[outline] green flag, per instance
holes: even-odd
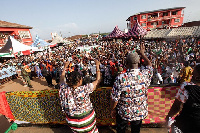
[[[6,53],[1,55],[0,56],[1,57],[8,55],[12,55],[10,53]]]
[[[158,52],[155,53],[158,55],[162,53],[162,52],[161,48]]]
[[[192,52],[192,50],[191,46],[186,53],[187,55],[191,50]]]

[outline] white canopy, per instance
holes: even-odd
[[[36,51],[41,51],[44,49],[40,49],[36,47],[32,47],[21,43],[15,39],[11,37],[10,37],[12,44],[13,49],[13,53],[17,53],[17,52],[29,50]]]
[[[3,54],[7,53],[11,53],[11,50],[13,54],[14,52],[14,54],[19,52],[28,51],[26,50],[35,51],[42,51],[36,47],[32,47],[21,43],[13,38],[14,37],[9,36],[7,43],[6,43],[2,49],[0,49],[0,53],[4,53]]]
[[[99,45],[95,45],[91,46],[82,46],[75,48],[78,49],[81,51],[83,51],[90,52],[92,48],[95,48],[101,46]]]

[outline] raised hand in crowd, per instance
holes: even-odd
[[[152,66],[152,64],[148,58],[146,57],[145,52],[145,48],[144,43],[141,43],[140,46],[140,54],[142,58],[143,60],[144,58],[144,64],[147,66]]]
[[[99,65],[100,67],[100,63],[96,58],[95,62],[96,66],[96,80],[93,82],[94,88],[93,90],[95,90],[100,82],[101,77],[100,70]]]
[[[64,82],[65,75],[65,71],[67,67],[68,67],[70,62],[68,61],[64,63],[64,68],[61,75],[60,82],[60,83],[64,83],[65,81]]]

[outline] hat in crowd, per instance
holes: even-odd
[[[140,62],[140,58],[138,54],[136,53],[138,52],[133,52],[135,53],[130,53],[127,55],[126,62],[129,64],[136,64]]]

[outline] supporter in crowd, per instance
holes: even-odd
[[[44,77],[43,76],[41,72],[41,68],[40,70],[39,65],[37,62],[34,67],[34,71],[37,77],[38,78]]]
[[[0,83],[3,84],[13,79],[17,78],[16,67],[15,69],[16,63],[11,64],[13,63],[5,64],[6,63],[2,64],[0,62],[0,76],[1,74],[0,78],[0,80],[1,78]]]
[[[17,65],[17,70],[16,68],[17,74],[17,78],[21,80],[24,86],[26,86],[26,83],[24,78],[23,77],[21,68],[20,63]]]
[[[188,61],[185,61],[184,64],[185,67],[181,70],[179,75],[180,79],[180,83],[186,82],[190,82],[191,81],[193,69],[191,68]]]
[[[43,65],[42,74],[45,78],[47,82],[49,87],[53,86],[52,81],[52,72],[51,74],[52,70],[52,66],[48,63],[47,62],[46,60]]]
[[[136,51],[139,49],[140,41],[134,40],[135,41],[130,40],[130,41],[119,42],[107,41],[95,42],[73,43],[61,47],[57,47],[52,49],[54,51],[45,51],[33,53],[31,56],[19,56],[18,58],[6,60],[3,60],[2,65],[2,69],[4,77],[3,81],[7,82],[11,80],[8,76],[7,69],[5,64],[9,64],[18,63],[26,62],[32,71],[33,76],[34,65],[38,63],[41,73],[36,71],[34,73],[38,73],[40,76],[44,76],[49,86],[53,87],[52,80],[56,80],[59,82],[60,69],[61,71],[63,67],[62,60],[69,60],[71,63],[69,71],[76,69],[82,73],[84,72],[91,80],[91,81],[95,80],[95,66],[93,62],[90,61],[93,59],[98,58],[100,62],[100,67],[102,75],[102,80],[101,85],[110,87],[113,85],[115,78],[118,74],[126,72],[125,60],[128,53]],[[141,41],[145,44],[146,50],[146,55],[151,61],[155,70],[152,79],[152,84],[156,84],[159,78],[159,83],[165,83],[163,84],[173,83],[177,83],[178,81],[180,70],[185,66],[181,65],[184,61],[188,60],[189,64],[192,68],[197,64],[200,63],[199,53],[200,51],[197,39],[196,41],[191,41],[192,39],[186,37],[185,41]],[[85,44],[89,46],[94,48],[83,50]],[[45,66],[47,71],[46,76],[41,74],[45,71],[44,66]],[[57,68],[56,64],[60,61],[60,64]],[[59,86],[57,82],[57,84],[55,87]],[[95,46],[96,43],[98,47]],[[43,63],[46,62],[46,65]]]
[[[126,59],[126,65],[128,69],[127,73],[121,74],[119,75],[116,80],[112,89],[111,98],[112,98],[111,109],[111,117],[115,117],[116,114],[117,133],[125,133],[126,128],[129,121],[131,124],[131,132],[135,133],[139,133],[142,122],[142,120],[146,118],[148,114],[147,93],[147,89],[150,84],[152,75],[153,75],[153,70],[152,65],[150,61],[145,55],[145,48],[144,44],[141,44],[140,50],[140,54],[146,66],[145,69],[140,69],[138,64],[140,63],[140,59],[139,55],[135,52],[133,53],[129,53]]]
[[[197,65],[194,69],[192,78],[192,82],[183,82],[181,85],[180,90],[179,88],[177,95],[176,93],[176,98],[166,118],[167,125],[168,124],[170,116],[171,118],[179,112],[179,115],[175,117],[175,122],[171,125],[168,125],[168,127],[172,126],[171,127],[171,132],[174,133],[198,133],[200,130],[200,65]]]
[[[26,83],[24,86],[27,86],[28,84],[28,87],[33,88],[31,84],[29,72],[29,70],[28,70],[26,65],[24,66],[22,66],[21,69],[22,76]]]
[[[91,83],[87,83],[86,85],[82,85],[83,79],[81,73],[76,70],[69,72],[65,70],[68,68],[69,62],[65,63],[63,71],[61,77],[60,81],[61,81],[60,89],[59,93],[61,101],[61,105],[63,110],[66,114],[66,119],[68,124],[72,130],[72,131],[77,132],[98,132],[96,125],[95,113],[90,100],[89,94],[93,92],[96,88],[100,81],[100,70],[99,68],[100,62],[96,60],[96,80]],[[64,81],[65,77],[65,73],[66,75],[66,84]]]

